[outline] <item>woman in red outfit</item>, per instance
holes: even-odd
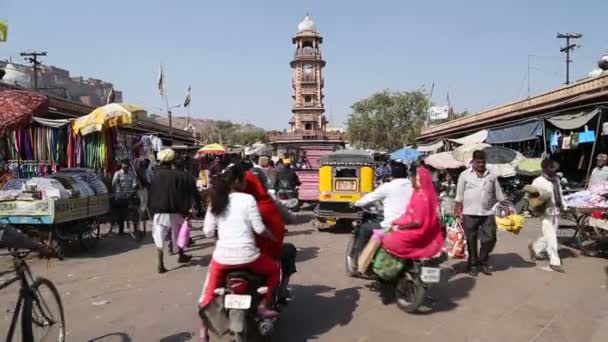
[[[276,242],[260,235],[255,236],[258,247],[262,253],[267,254],[278,260],[281,254],[281,247],[285,234],[285,227],[280,210],[258,177],[250,170],[245,174],[245,192],[253,196],[257,203],[263,222],[266,227],[273,235],[276,239]]]
[[[248,170],[245,176],[245,192],[253,196],[257,203],[263,223],[272,234],[276,240],[272,240],[262,235],[256,235],[256,242],[260,252],[280,261],[282,274],[280,283],[278,287],[279,293],[279,302],[286,301],[289,296],[287,288],[291,276],[297,272],[295,262],[297,251],[296,247],[292,244],[288,243],[283,243],[286,231],[282,214],[280,209],[275,201],[269,194],[262,181],[259,177],[252,169],[253,165],[244,161],[241,164]]]
[[[392,223],[396,226],[395,230],[385,236],[382,241],[382,247],[391,254],[404,259],[412,259],[429,258],[434,256],[441,251],[444,243],[440,225],[439,214],[438,199],[435,188],[433,184],[431,173],[426,169],[421,167],[417,169],[417,174],[413,182],[414,192],[405,212],[402,216]]]

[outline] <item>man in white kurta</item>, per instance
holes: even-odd
[[[558,252],[557,231],[559,227],[560,212],[568,208],[563,200],[563,195],[559,179],[556,174],[560,164],[552,160],[546,159],[542,161],[543,175],[535,179],[531,185],[535,187],[541,192],[549,194],[547,202],[543,212],[541,213],[542,231],[543,235],[534,242],[529,245],[531,259],[535,261],[541,253],[546,252],[549,257],[549,267],[553,270],[559,272],[564,272]]]

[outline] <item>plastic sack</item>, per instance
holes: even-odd
[[[507,231],[517,235],[523,227],[524,223],[524,217],[520,215],[511,215],[504,217],[500,217],[496,216],[495,219],[498,230],[499,229]]]
[[[379,277],[384,280],[390,280],[395,278],[400,273],[404,266],[404,264],[402,260],[390,254],[383,249],[379,249],[375,256],[373,266],[373,272]]]
[[[185,219],[180,228],[178,233],[177,244],[178,247],[183,249],[189,247],[189,242],[191,229],[189,220]]]
[[[446,225],[446,239],[444,249],[447,253],[449,257],[454,258],[462,258],[466,257],[466,241],[464,231],[461,223],[459,219],[457,219],[452,222],[454,223]]]

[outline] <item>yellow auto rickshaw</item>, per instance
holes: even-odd
[[[373,191],[375,174],[374,169],[375,162],[372,156],[367,152],[358,150],[339,150],[324,157],[320,160],[319,179],[319,192],[318,203],[313,212],[315,217],[314,224],[317,229],[326,229],[332,227],[339,221],[351,223],[360,218],[360,211],[351,205],[358,200],[365,194]]]

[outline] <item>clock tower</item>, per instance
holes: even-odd
[[[322,59],[321,48],[323,38],[317,30],[314,22],[311,17],[307,15],[298,25],[298,31],[292,39],[294,46],[294,57],[290,64],[292,69],[293,104],[292,109],[293,116],[289,123],[291,127],[291,132],[308,134],[317,133],[325,132],[327,122],[325,116],[323,88],[324,88],[323,69],[326,62]]]

